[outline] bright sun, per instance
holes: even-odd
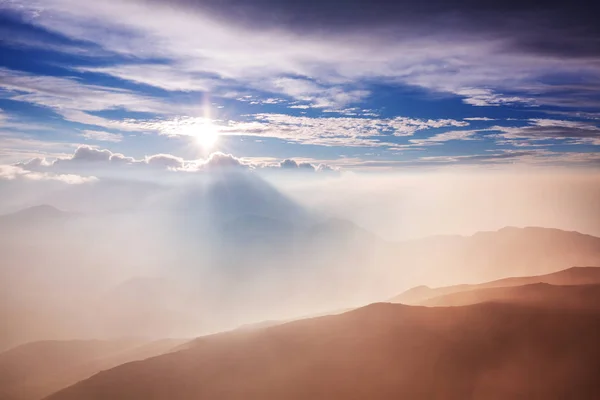
[[[210,123],[203,123],[201,124],[195,124],[188,126],[184,128],[185,134],[193,137],[196,143],[205,150],[209,150],[214,147],[219,138],[219,134],[218,130],[215,126]]]
[[[211,149],[216,143],[219,137],[219,134],[216,128],[211,124],[207,124],[198,127],[198,131],[195,135],[195,139],[200,146],[207,150]]]

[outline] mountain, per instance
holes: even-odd
[[[505,399],[509,398],[572,399],[600,398],[600,384],[597,379],[600,368],[600,345],[597,334],[600,330],[600,312],[571,312],[519,305],[487,303],[461,307],[426,308],[393,304],[375,304],[342,314],[299,321],[257,330],[240,330],[200,338],[189,348],[138,362],[125,364],[99,374],[49,396],[47,400],[162,399],[332,399]]]
[[[26,342],[44,339],[109,339],[126,336],[142,336],[151,338],[196,336],[262,320],[287,320],[291,317],[354,307],[392,296],[400,290],[421,283],[434,287],[463,282],[479,282],[512,276],[548,273],[574,265],[600,265],[600,239],[578,233],[539,228],[510,228],[463,237],[436,237],[397,243],[388,242],[348,221],[332,219],[305,209],[253,174],[243,173],[215,177],[154,194],[152,202],[131,213],[71,214],[46,206],[29,209],[0,219],[20,222],[0,225],[3,235],[0,246],[3,262],[0,266],[0,320],[6,321],[0,333],[0,351]]]
[[[4,232],[9,229],[29,229],[39,227],[41,226],[39,225],[64,223],[75,215],[60,210],[50,205],[40,205],[27,208],[13,213],[0,216],[0,231]]]
[[[553,229],[534,227],[521,228],[507,227],[494,232],[480,232],[470,236],[439,236],[398,243],[394,245],[390,256],[391,262],[396,263],[397,275],[390,277],[398,284],[408,285],[418,283],[433,287],[445,286],[464,283],[474,283],[490,281],[512,276],[526,276],[547,274],[568,268],[575,265],[586,266],[600,266],[600,238],[584,234]],[[415,289],[416,293],[422,289]]]
[[[511,303],[542,307],[558,310],[591,310],[600,311],[600,284],[590,284],[565,286],[553,285],[545,283],[536,283],[521,286],[503,287],[498,287],[465,291],[432,298],[424,301],[422,305],[431,307],[460,306],[489,302],[504,303]]]
[[[433,304],[442,305],[442,302],[429,302],[428,304],[429,299],[434,299],[460,292],[470,292],[481,289],[492,288],[500,288],[544,283],[554,285],[573,285],[600,284],[600,267],[573,267],[568,269],[544,275],[534,276],[506,278],[480,284],[468,285],[465,284],[438,288],[430,288],[426,286],[419,286],[411,289],[391,299],[390,302],[407,304],[420,305]],[[462,297],[455,297],[466,299],[466,295]]]
[[[70,385],[87,378],[102,370],[111,368],[127,362],[143,359],[165,353],[184,342],[183,340],[169,339],[151,342],[133,339],[108,341],[94,340],[45,341],[29,343],[17,347],[0,354],[0,398],[4,400],[37,400]]]

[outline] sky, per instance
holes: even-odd
[[[134,0],[91,2],[75,0],[0,0],[0,176],[11,179],[20,176],[81,182],[90,177],[84,173],[87,163],[155,168],[184,172],[205,169],[211,163],[241,164],[251,168],[303,168],[314,172],[420,170],[469,166],[492,168],[512,165],[567,167],[597,169],[600,165],[600,34],[593,7],[584,1],[558,2],[511,1],[437,0],[426,2],[349,0],[342,5],[337,1],[225,0]],[[70,164],[74,168],[52,171]]]

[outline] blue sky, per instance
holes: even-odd
[[[245,9],[235,0],[222,3],[207,1],[122,1],[84,2],[72,0],[19,1],[2,0],[0,10],[0,164],[30,168],[34,165],[49,167],[57,159],[69,160],[95,154],[148,164],[155,154],[171,161],[163,166],[187,171],[204,163],[214,151],[229,154],[237,161],[257,168],[282,166],[284,160],[343,170],[387,170],[471,165],[500,166],[508,164],[597,168],[600,164],[600,55],[584,46],[596,32],[549,23],[562,11],[558,8],[533,20],[529,9],[479,10],[479,16],[490,23],[474,24],[464,2],[456,1],[456,9],[442,7],[424,17],[409,8],[393,19],[394,9],[365,15],[360,0],[331,16],[326,8],[304,13],[285,2],[259,1]],[[502,24],[495,18],[503,12]]]

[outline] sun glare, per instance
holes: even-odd
[[[219,137],[219,134],[216,128],[211,124],[205,124],[204,126],[198,127],[198,131],[195,136],[198,144],[205,149],[210,149],[214,147]]]
[[[218,130],[215,126],[210,123],[204,123],[200,124],[196,124],[185,127],[185,134],[193,137],[197,145],[201,147],[205,150],[209,150],[213,148],[216,144],[218,140],[219,136]]]

